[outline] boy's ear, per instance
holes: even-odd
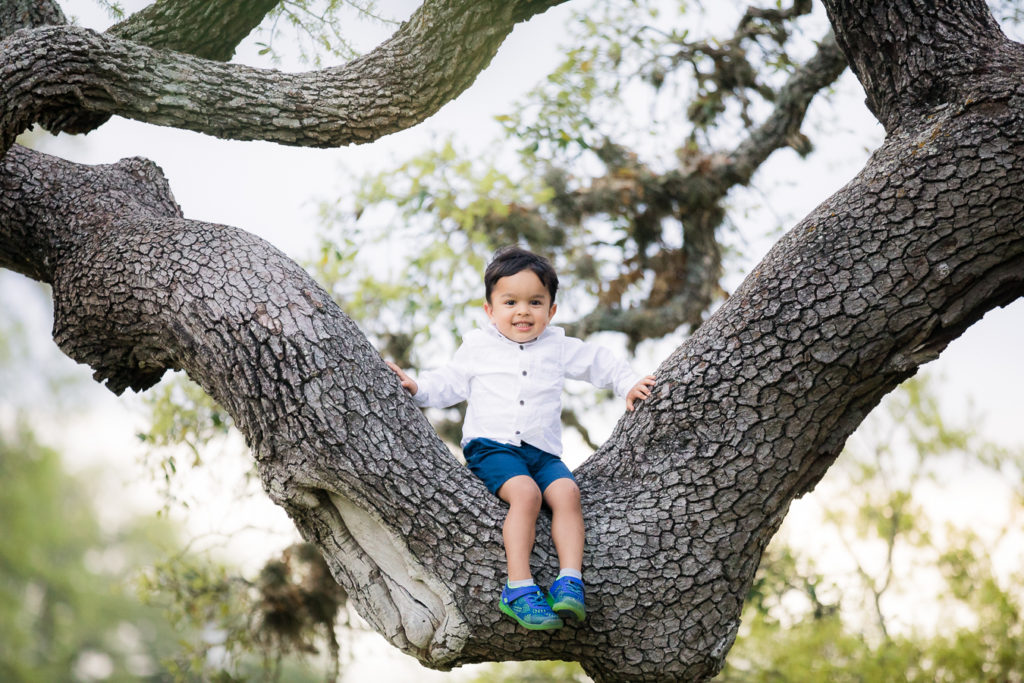
[[[485,301],[483,305],[483,308],[488,317],[488,318],[492,318],[492,308],[489,303],[490,302]]]
[[[557,305],[556,303],[552,303],[549,312],[549,320],[553,318],[555,314],[557,309]]]

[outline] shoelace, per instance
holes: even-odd
[[[543,610],[547,605],[546,601],[540,592],[533,592],[522,596],[521,600],[525,601],[525,602],[532,612],[533,611]]]

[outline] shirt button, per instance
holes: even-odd
[[[520,435],[521,433],[518,429],[515,433],[516,435]]]
[[[520,405],[524,405],[526,403],[522,400],[520,400],[519,403]]]
[[[527,371],[522,371],[522,375],[525,376],[527,375]]]
[[[521,350],[525,350],[525,347],[522,345],[521,345],[519,347]]]

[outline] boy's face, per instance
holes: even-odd
[[[557,305],[552,302],[550,294],[539,278],[532,270],[527,269],[512,275],[500,278],[493,287],[490,300],[483,305],[485,311],[500,333],[509,339],[520,343],[536,339],[545,329],[556,312]]]

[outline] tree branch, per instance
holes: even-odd
[[[260,0],[256,2],[195,2],[188,0],[159,0],[110,29],[108,33],[157,49],[169,49],[211,59],[229,60],[239,42],[258,24],[267,11],[277,4],[278,0]],[[0,22],[0,41],[19,28],[33,28],[46,25],[66,25],[66,19],[58,6],[48,0],[19,0],[0,4],[0,12],[6,13]],[[87,132],[104,124],[110,117],[110,112],[61,112],[61,118],[48,124],[52,131]],[[0,134],[0,154],[2,154],[4,136]]]
[[[21,28],[33,28],[48,25],[61,25],[66,23],[66,19],[59,5],[52,0],[0,0],[0,42]]]
[[[1012,64],[1000,65],[1007,41],[984,0],[939,0],[927,3],[881,3],[870,0],[824,0],[826,11],[837,31],[838,42],[866,92],[868,106],[888,132],[892,132],[908,118],[915,123],[921,121],[916,114],[923,109],[962,99],[962,88],[974,79],[994,69],[1017,68],[1016,59],[1011,59]]]
[[[215,61],[230,61],[237,46],[262,20],[266,14],[278,4],[281,0],[251,0],[243,3],[232,0],[158,0],[107,30],[108,34],[157,49],[168,49]]]
[[[116,114],[146,122],[202,132],[219,137],[243,140],[265,140],[297,146],[328,147],[365,143],[421,122],[468,87],[489,62],[516,22],[563,1],[460,3],[453,0],[429,0],[390,38],[370,53],[341,67],[292,75],[270,70],[210,62],[187,55],[146,48],[131,42],[73,27],[47,28],[18,32],[0,44],[6,62],[0,69],[0,154],[7,149],[16,135],[37,121],[53,132],[86,132],[74,125],[84,111],[101,114]],[[28,63],[33,66],[31,74],[22,73]]]
[[[704,314],[720,291],[717,285],[721,267],[721,259],[715,234],[724,214],[720,204],[734,187],[749,183],[755,171],[773,152],[794,142],[798,137],[808,106],[815,95],[836,80],[845,69],[846,63],[831,31],[819,42],[817,52],[795,71],[777,93],[774,109],[764,122],[755,128],[729,153],[681,159],[682,167],[644,184],[648,191],[643,193],[646,202],[655,204],[650,189],[658,187],[684,226],[682,265],[679,269],[684,279],[672,296],[666,299],[650,300],[629,309],[604,305],[565,327],[570,334],[582,336],[598,331],[618,331],[628,333],[634,341],[665,336],[685,324],[694,329],[700,325]],[[611,196],[621,197],[621,191]],[[654,175],[644,167],[643,172]]]
[[[793,146],[798,152],[802,152],[794,138],[802,137],[800,131],[807,109],[815,95],[832,84],[846,69],[846,61],[837,43],[833,32],[829,31],[818,44],[815,54],[804,64],[797,68],[777,94],[774,109],[767,119],[753,130],[733,151],[714,165],[712,175],[719,196],[723,198],[729,189],[749,182],[754,173],[773,151],[786,146]]]

